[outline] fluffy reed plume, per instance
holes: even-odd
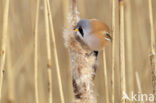
[[[115,18],[115,0],[112,0],[112,34],[113,38],[112,43],[112,76],[111,80],[112,78],[111,83],[111,92],[112,90],[111,97],[111,101],[112,99],[111,103],[114,103],[115,93],[114,86],[115,88],[115,84],[114,81],[115,83],[114,78],[115,73],[114,75],[115,65],[115,38],[116,40],[115,35],[116,30],[115,27],[115,23],[116,25],[115,21],[116,23]]]
[[[35,99],[36,103],[39,103],[38,88],[38,26],[39,14],[39,10],[40,0],[36,0],[37,3],[36,10],[35,25],[35,33],[34,48],[34,74],[35,88]]]
[[[52,12],[51,12],[49,0],[47,0],[47,4],[48,14],[47,14],[49,18],[51,31],[52,41],[53,48],[54,52],[54,57],[56,65],[57,77],[58,77],[59,89],[60,93],[61,103],[65,103],[64,99],[63,90],[61,77],[59,64],[58,60],[58,56],[57,52],[56,43],[54,32],[53,23],[52,16]]]
[[[121,92],[124,91],[126,92],[126,88],[125,73],[125,55],[124,40],[124,0],[119,0],[119,6],[120,10],[119,8],[120,18],[119,25],[120,31],[119,29],[120,35],[119,34],[120,38],[119,36],[119,41],[120,55],[120,63],[121,75],[120,80],[121,78]],[[122,100],[122,103],[125,103],[125,100]]]
[[[91,52],[89,49],[87,49],[85,45],[76,34],[73,30],[74,25],[75,26],[79,19],[79,17],[77,9],[77,0],[72,0],[72,8],[71,13],[68,19],[70,25],[69,26],[64,32],[65,45],[69,50],[71,66],[72,78],[73,85],[74,99],[73,103],[96,103],[96,99],[94,94],[93,91],[93,79],[95,75],[96,63],[96,59],[94,55],[92,54],[88,56],[87,54]]]
[[[153,94],[156,95],[156,61],[155,48],[156,44],[155,46],[155,40],[154,29],[153,25],[154,27],[153,23],[153,19],[152,8],[152,0],[148,0],[149,2],[149,10],[150,24],[150,33],[151,41],[150,39],[151,44],[150,42],[151,50],[150,58],[152,73],[152,80],[153,90]],[[156,99],[153,101],[156,103]]]
[[[2,39],[2,43],[0,57],[1,57],[0,66],[0,101],[1,103],[2,96],[2,92],[3,78],[4,74],[5,64],[6,50],[6,46],[7,36],[8,26],[8,22],[9,8],[9,0],[5,0],[5,2],[3,3],[5,3],[4,7],[3,18],[3,26]]]
[[[49,7],[49,0],[44,0],[44,11],[45,23],[46,35],[46,39],[47,43],[46,41],[47,45],[46,43],[47,49],[47,54],[48,58],[47,56],[48,61],[47,65],[48,79],[48,97],[49,103],[52,103],[52,80],[51,82],[52,78],[51,80],[52,75],[51,64],[52,60],[51,62],[51,54],[50,39],[49,26],[49,22],[48,17],[50,5]]]
[[[108,84],[107,71],[107,67],[106,58],[105,53],[106,55],[105,48],[103,51],[103,61],[104,73],[104,77],[105,89],[106,103],[109,103],[109,94],[108,89],[109,91]]]

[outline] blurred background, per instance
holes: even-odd
[[[9,49],[10,55],[6,56],[6,66],[4,77],[4,81],[2,91],[2,103],[35,103],[34,73],[34,30],[35,20],[36,0],[10,0],[9,8],[9,12],[8,33],[7,42],[9,45]],[[126,87],[127,93],[131,94],[131,92],[137,93],[140,92],[147,94],[152,93],[152,83],[151,68],[149,59],[150,51],[150,30],[149,17],[148,0],[124,0],[125,16],[125,50],[126,56]],[[64,97],[65,97],[65,103],[72,103],[72,85],[70,67],[68,50],[64,45],[63,33],[64,27],[68,25],[66,19],[69,11],[71,7],[71,0],[50,0],[50,4],[53,15],[54,29],[55,34],[59,60]],[[38,57],[39,69],[39,103],[48,103],[48,87],[47,64],[47,56],[45,28],[44,13],[44,5],[43,0],[40,0],[39,23],[39,46],[38,51],[39,59]],[[111,28],[112,24],[112,0],[78,0],[78,9],[80,13],[80,18],[93,18],[98,19],[104,22]],[[116,33],[115,66],[115,103],[120,103],[121,98],[120,85],[120,79],[119,56],[119,9],[118,0],[116,0]],[[105,92],[104,77],[104,73],[102,55],[102,50],[98,57],[98,67],[95,80],[95,90],[97,97],[98,103],[106,103]],[[52,57],[52,85],[53,103],[61,103],[60,98],[57,75],[55,66],[55,62],[53,52],[53,48],[51,45]],[[108,81],[109,99],[111,103],[111,42],[106,48],[106,56]],[[1,43],[3,16],[4,6],[5,0],[0,0],[0,45]],[[155,34],[156,34],[156,0],[152,0],[153,8],[153,14]],[[140,82],[141,90],[138,87],[137,80],[138,78]],[[136,73],[138,77],[136,78]]]

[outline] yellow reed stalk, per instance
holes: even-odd
[[[48,91],[49,95],[48,100],[49,98],[49,103],[52,103],[52,99],[53,101],[52,96],[52,70],[50,69],[48,69]]]
[[[61,103],[65,103],[64,99],[63,90],[61,77],[59,64],[58,59],[57,49],[56,46],[56,42],[55,38],[53,25],[52,14],[50,7],[49,0],[47,0],[48,12],[49,16],[48,14],[49,17],[51,30],[52,42],[54,52],[54,56],[56,65],[57,77],[58,77],[59,89],[60,93]]]
[[[115,83],[114,78],[115,72],[114,74],[115,66],[115,31],[116,33],[115,24],[116,24],[115,21],[116,23],[115,18],[115,0],[112,0],[112,34],[113,38],[112,43],[112,76],[111,80],[112,78],[111,83],[111,92],[112,90],[111,98],[112,102],[110,103],[114,103],[115,93],[114,86],[115,88],[115,84],[114,81]]]
[[[156,44],[155,46],[155,41],[154,28],[153,21],[152,6],[152,0],[148,0],[149,4],[149,15],[150,19],[149,17],[150,21],[150,34],[151,40],[150,41],[151,51],[150,58],[152,73],[152,82],[153,90],[153,94],[156,95],[156,61],[155,48]],[[156,99],[155,98],[154,103],[156,103]]]
[[[48,1],[44,0],[44,9],[45,21],[45,25],[46,35],[46,39],[47,43],[46,41],[47,45],[46,43],[47,47],[47,51],[48,59],[48,65],[47,63],[49,69],[51,66],[51,52],[50,43],[50,39],[49,26],[48,14],[47,7],[47,2]]]
[[[4,10],[3,19],[3,25],[2,40],[2,47],[1,52],[0,56],[1,54],[0,68],[0,101],[1,103],[2,96],[2,92],[3,78],[5,66],[5,62],[6,52],[6,42],[8,30],[8,22],[9,8],[9,0],[5,0]]]
[[[49,98],[48,96],[49,103],[52,103],[52,82],[51,79],[52,81],[52,77],[51,62],[51,55],[50,40],[49,26],[48,13],[49,15],[48,7],[49,9],[48,5],[49,1],[45,0],[44,1],[44,7],[45,21],[46,36],[47,49],[48,61],[47,67],[48,77],[48,94]]]
[[[62,0],[63,4],[62,2],[63,6],[63,10],[64,20],[64,25],[66,28],[67,24],[67,15],[69,11],[69,0]]]
[[[126,23],[126,45],[127,43],[126,47],[127,51],[126,49],[127,53],[126,51],[127,61],[127,68],[128,76],[131,76],[131,78],[128,78],[128,83],[127,81],[128,90],[126,91],[134,91],[134,78],[133,65],[132,61],[133,62],[132,60],[133,56],[132,48],[133,50],[132,45],[132,24],[131,9],[131,0],[125,0],[125,2],[127,5],[126,9],[125,10],[125,14],[126,18],[125,16],[126,20],[125,19]],[[129,93],[130,95],[130,92]]]
[[[106,103],[109,103],[109,94],[108,89],[109,91],[108,86],[108,82],[107,73],[107,69],[106,56],[105,55],[106,53],[104,48],[103,53],[103,61],[104,73],[104,77],[105,81],[104,79],[105,85],[105,93],[106,99]]]
[[[124,42],[124,1],[123,0],[119,0],[119,6],[120,10],[119,8],[120,12],[119,10],[120,14],[120,22],[119,23],[120,27],[119,25],[120,29],[120,35],[119,39],[120,51],[120,63],[121,75],[120,80],[121,78],[121,94],[123,91],[126,92],[126,85],[125,76],[126,78],[125,73],[125,49],[124,45],[125,47]],[[125,100],[122,100],[122,103],[125,103]]]
[[[86,0],[80,0],[79,3],[80,1],[81,8],[80,9],[82,18],[86,18],[87,13],[86,12],[86,3],[87,5]]]
[[[39,98],[38,93],[39,95],[38,90],[38,28],[39,14],[39,10],[40,0],[36,0],[37,3],[36,10],[35,25],[35,33],[34,48],[34,74],[35,88],[35,99],[36,103],[39,103]]]

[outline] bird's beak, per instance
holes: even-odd
[[[75,32],[79,31],[77,30],[79,29],[74,29]]]
[[[73,30],[76,32],[78,31],[78,26],[76,26],[76,28],[75,26]]]

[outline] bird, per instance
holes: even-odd
[[[80,19],[76,25],[73,29],[83,42],[88,46],[90,50],[94,51],[95,55],[98,55],[98,51],[103,49],[109,41],[112,41],[112,37],[108,26],[103,22],[99,20],[95,19],[81,19],[81,21]]]

